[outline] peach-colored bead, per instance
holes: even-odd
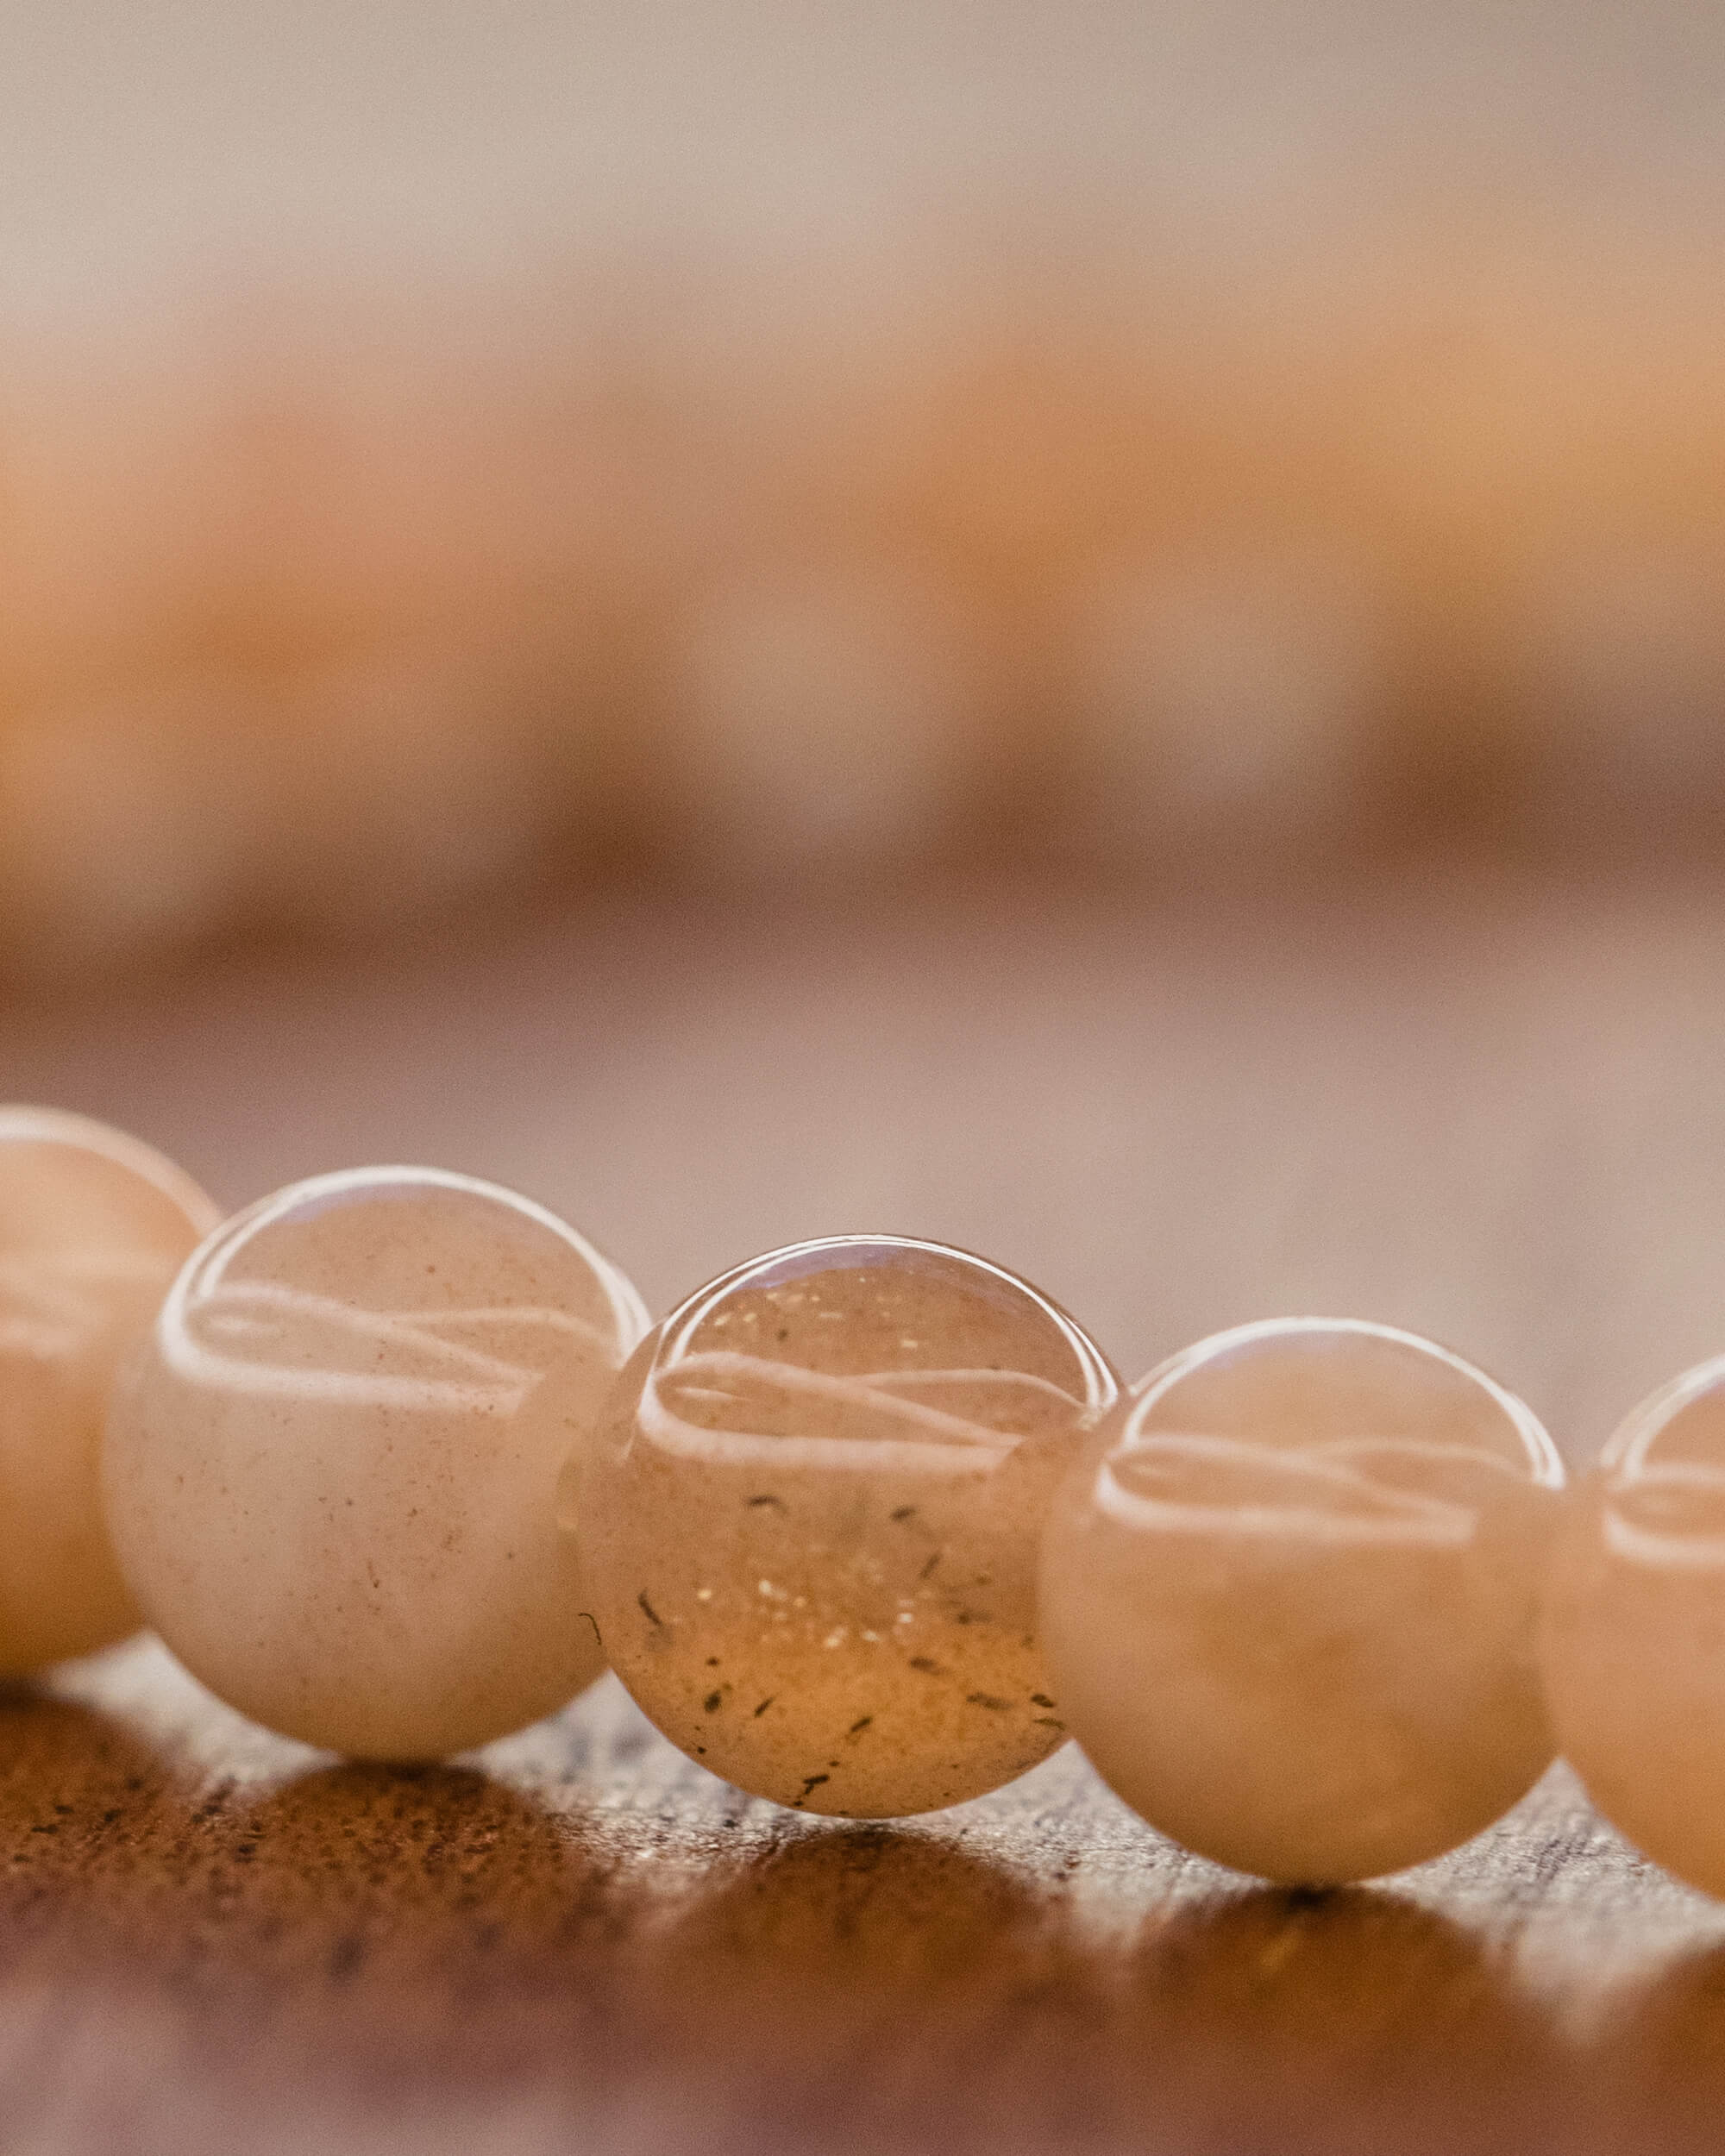
[[[1725,1357],[1703,1364],[1661,1388],[1631,1414],[1609,1442],[1596,1470],[1577,1482],[1557,1542],[1540,1627],[1540,1656],[1559,1745],[1606,1816],[1651,1857],[1676,1874],[1716,1895],[1725,1895]]]
[[[873,1818],[927,1810],[985,1792],[1037,1763],[1066,1734],[1038,1643],[1033,1583],[1039,1534],[1055,1484],[1119,1388],[1105,1359],[1068,1317],[1014,1275],[963,1253],[906,1238],[850,1237],[796,1245],[737,1268],[682,1305],[638,1350],[566,1481],[566,1521],[578,1526],[593,1609],[612,1665],[650,1719],[682,1749],[749,1791],[809,1810]]]
[[[17,1675],[123,1638],[140,1620],[115,1564],[101,1518],[98,1476],[101,1430],[116,1365],[146,1331],[183,1259],[219,1215],[210,1200],[171,1163],[136,1140],[85,1118],[34,1106],[0,1106],[0,1676]]]
[[[1363,1322],[1287,1319],[1250,1325],[1196,1344],[1141,1381],[1061,1489],[1044,1545],[1041,1602],[1044,1645],[1070,1727],[1110,1785],[1152,1824],[1205,1856],[1282,1882],[1325,1883],[1371,1877],[1435,1856],[1486,1827],[1532,1784],[1552,1756],[1532,1640],[1541,1570],[1564,1476],[1549,1439],[1527,1407],[1452,1354],[1414,1336]]]
[[[104,1451],[108,1516],[120,1561],[141,1609],[196,1677],[245,1714],[294,1737],[361,1757],[436,1758],[497,1737],[559,1707],[603,1669],[574,1547],[555,1526],[555,1484],[569,1445],[565,1417],[592,1412],[648,1322],[637,1295],[621,1274],[557,1219],[511,1192],[439,1170],[380,1168],[328,1175],[292,1187],[240,1214],[198,1249],[174,1283],[146,1348],[117,1388]],[[561,1381],[554,1408],[542,1382],[554,1369]]]

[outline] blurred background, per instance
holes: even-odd
[[[1713,893],[1725,799],[1725,14],[1664,0],[1127,3],[586,0],[298,0],[296,5],[0,0],[0,1077],[145,1129],[233,1200],[337,1159],[410,1150],[505,1175],[575,1212],[662,1298],[768,1240],[866,1222],[952,1234],[1048,1277],[1136,1368],[1209,1322],[1326,1302],[1443,1330],[1592,1432],[1681,1356],[1720,1348],[1710,1247],[1721,975]]]
[[[548,880],[866,881],[986,861],[1145,881],[1308,875],[1412,845],[1635,849],[1708,845],[1725,792],[1725,191],[1718,105],[1725,20],[1694,7],[1233,0],[1212,8],[892,0],[842,11],[774,0],[649,0],[639,5],[309,0],[293,7],[10,3],[0,108],[0,943],[14,972],[115,968],[259,929],[366,938]]]

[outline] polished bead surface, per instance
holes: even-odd
[[[1414,1336],[1363,1322],[1288,1319],[1242,1326],[1188,1348],[1136,1386],[1061,1489],[1044,1547],[1041,1601],[1044,1645],[1071,1730],[1111,1786],[1151,1824],[1204,1856],[1283,1883],[1321,1884],[1371,1877],[1435,1856],[1483,1829],[1529,1788],[1552,1756],[1533,1647],[1540,1578],[1564,1475],[1551,1442],[1527,1407],[1454,1355]]]
[[[1725,1357],[1675,1379],[1635,1410],[1610,1440],[1596,1470],[1579,1479],[1567,1503],[1552,1562],[1540,1627],[1540,1656],[1559,1745],[1601,1810],[1624,1834],[1669,1871],[1716,1895],[1725,1895]]]
[[[189,1178],[146,1145],[104,1125],[56,1110],[0,1106],[0,1677],[16,1676],[122,1639],[141,1622],[110,1551],[99,1501],[99,1456],[103,1423],[116,1366],[146,1331],[183,1259],[218,1218],[215,1206]]]
[[[442,1171],[382,1167],[329,1175],[292,1187],[242,1213],[200,1246],[174,1283],[147,1344],[117,1388],[105,1451],[106,1496],[114,1542],[141,1608],[193,1673],[233,1706],[286,1734],[360,1757],[434,1758],[486,1741],[556,1709],[603,1669],[573,1544],[555,1526],[555,1489],[571,1419],[592,1411],[648,1323],[624,1277],[555,1216],[513,1193]],[[552,1370],[560,1381],[554,1408],[542,1389]]]
[[[807,1810],[875,1818],[932,1809],[991,1789],[1041,1760],[1067,1733],[1037,1639],[1034,1590],[1037,1546],[1055,1485],[1119,1390],[1107,1361],[1067,1316],[1013,1275],[963,1253],[909,1238],[852,1237],[804,1244],[751,1262],[704,1288],[664,1322],[630,1363],[590,1445],[570,1463],[563,1517],[580,1532],[593,1608],[612,1664],[655,1724],[687,1752],[746,1790]]]

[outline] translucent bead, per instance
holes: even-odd
[[[116,1366],[144,1333],[184,1257],[219,1217],[210,1199],[166,1160],[125,1134],[75,1115],[32,1106],[0,1106],[0,1676],[16,1676],[122,1639],[140,1620],[114,1561],[100,1513],[99,1460],[102,1425]]]
[[[200,1248],[175,1282],[147,1346],[117,1389],[106,1444],[107,1502],[115,1545],[141,1609],[195,1676],[243,1713],[290,1735],[354,1755],[399,1759],[440,1756],[499,1736],[558,1708],[603,1669],[573,1545],[555,1527],[555,1480],[569,1445],[564,1417],[593,1412],[648,1322],[637,1295],[620,1273],[555,1216],[508,1190],[430,1169],[378,1168],[329,1175],[292,1187],[240,1214]],[[561,1381],[555,1408],[542,1390],[554,1368]]]
[[[1061,1490],[1044,1547],[1041,1604],[1045,1646],[1071,1731],[1113,1789],[1153,1825],[1206,1857],[1283,1882],[1327,1884],[1377,1875],[1440,1854],[1488,1825],[1533,1783],[1552,1756],[1533,1640],[1540,1571],[1564,1474],[1551,1442],[1527,1407],[1457,1357],[1419,1338],[1368,1323],[1291,1319],[1247,1326],[1198,1343],[1141,1381]]]
[[[1672,1382],[1634,1411],[1609,1444],[1596,1470],[1579,1480],[1569,1500],[1552,1563],[1540,1628],[1540,1654],[1558,1742],[1601,1810],[1626,1835],[1667,1870],[1716,1895],[1725,1895],[1725,1358],[1716,1358]]]
[[[907,1238],[851,1237],[806,1243],[751,1262],[704,1288],[667,1319],[632,1359],[593,1439],[566,1477],[566,1523],[580,1525],[592,1602],[612,1664],[651,1720],[686,1752],[747,1790],[810,1811],[878,1818],[936,1808],[993,1789],[1043,1758],[1066,1734],[1036,1637],[1036,1551],[1052,1490],[1119,1388],[1102,1355],[1061,1311],[1012,1274],[957,1250]]]

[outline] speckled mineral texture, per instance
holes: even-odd
[[[593,1608],[612,1664],[660,1729],[718,1775],[787,1805],[863,1818],[937,1808],[996,1787],[1043,1758],[1067,1733],[1038,1640],[1034,1583],[1038,1544],[1055,1487],[1118,1388],[1104,1357],[1064,1314],[1012,1275],[964,1254],[906,1239],[851,1238],[800,1245],[747,1264],[696,1294],[643,1343],[618,1384],[595,1440],[571,1462],[564,1517],[580,1533]]]
[[[598,1675],[604,1664],[585,1606],[577,1550],[555,1526],[555,1489],[569,1417],[593,1412],[648,1320],[625,1279],[555,1217],[508,1191],[430,1169],[377,1169],[327,1176],[291,1188],[239,1216],[185,1269],[115,1401],[104,1460],[109,1519],[125,1573],[147,1616],[193,1673],[233,1706],[285,1734],[357,1756],[431,1758],[482,1743],[554,1710]],[[541,1392],[552,1369],[560,1380],[555,1409]]]
[[[1597,1468],[1571,1494],[1552,1571],[1541,1630],[1542,1664],[1559,1744],[1598,1806],[1617,1827],[1670,1871],[1716,1895],[1725,1894],[1725,1362],[1712,1361],[1673,1381],[1634,1413],[1611,1440]]]
[[[1560,1500],[1561,1463],[1531,1411],[1457,1357],[1412,1335],[1368,1324],[1294,1319],[1245,1326],[1187,1349],[1137,1386],[1062,1489],[1044,1547],[1041,1608],[1049,1657],[1073,1732],[1111,1786],[1152,1824],[1206,1857],[1283,1882],[1330,1884],[1383,1873],[1438,1855],[1487,1827],[1537,1780],[1553,1752],[1534,1657],[1534,1627],[1543,1564]]]
[[[176,1168],[135,1139],[86,1119],[34,1106],[0,1106],[0,1677],[15,1676],[121,1639],[140,1622],[110,1549],[98,1499],[102,1425],[117,1364],[146,1331],[182,1261],[219,1217],[210,1200]]]

